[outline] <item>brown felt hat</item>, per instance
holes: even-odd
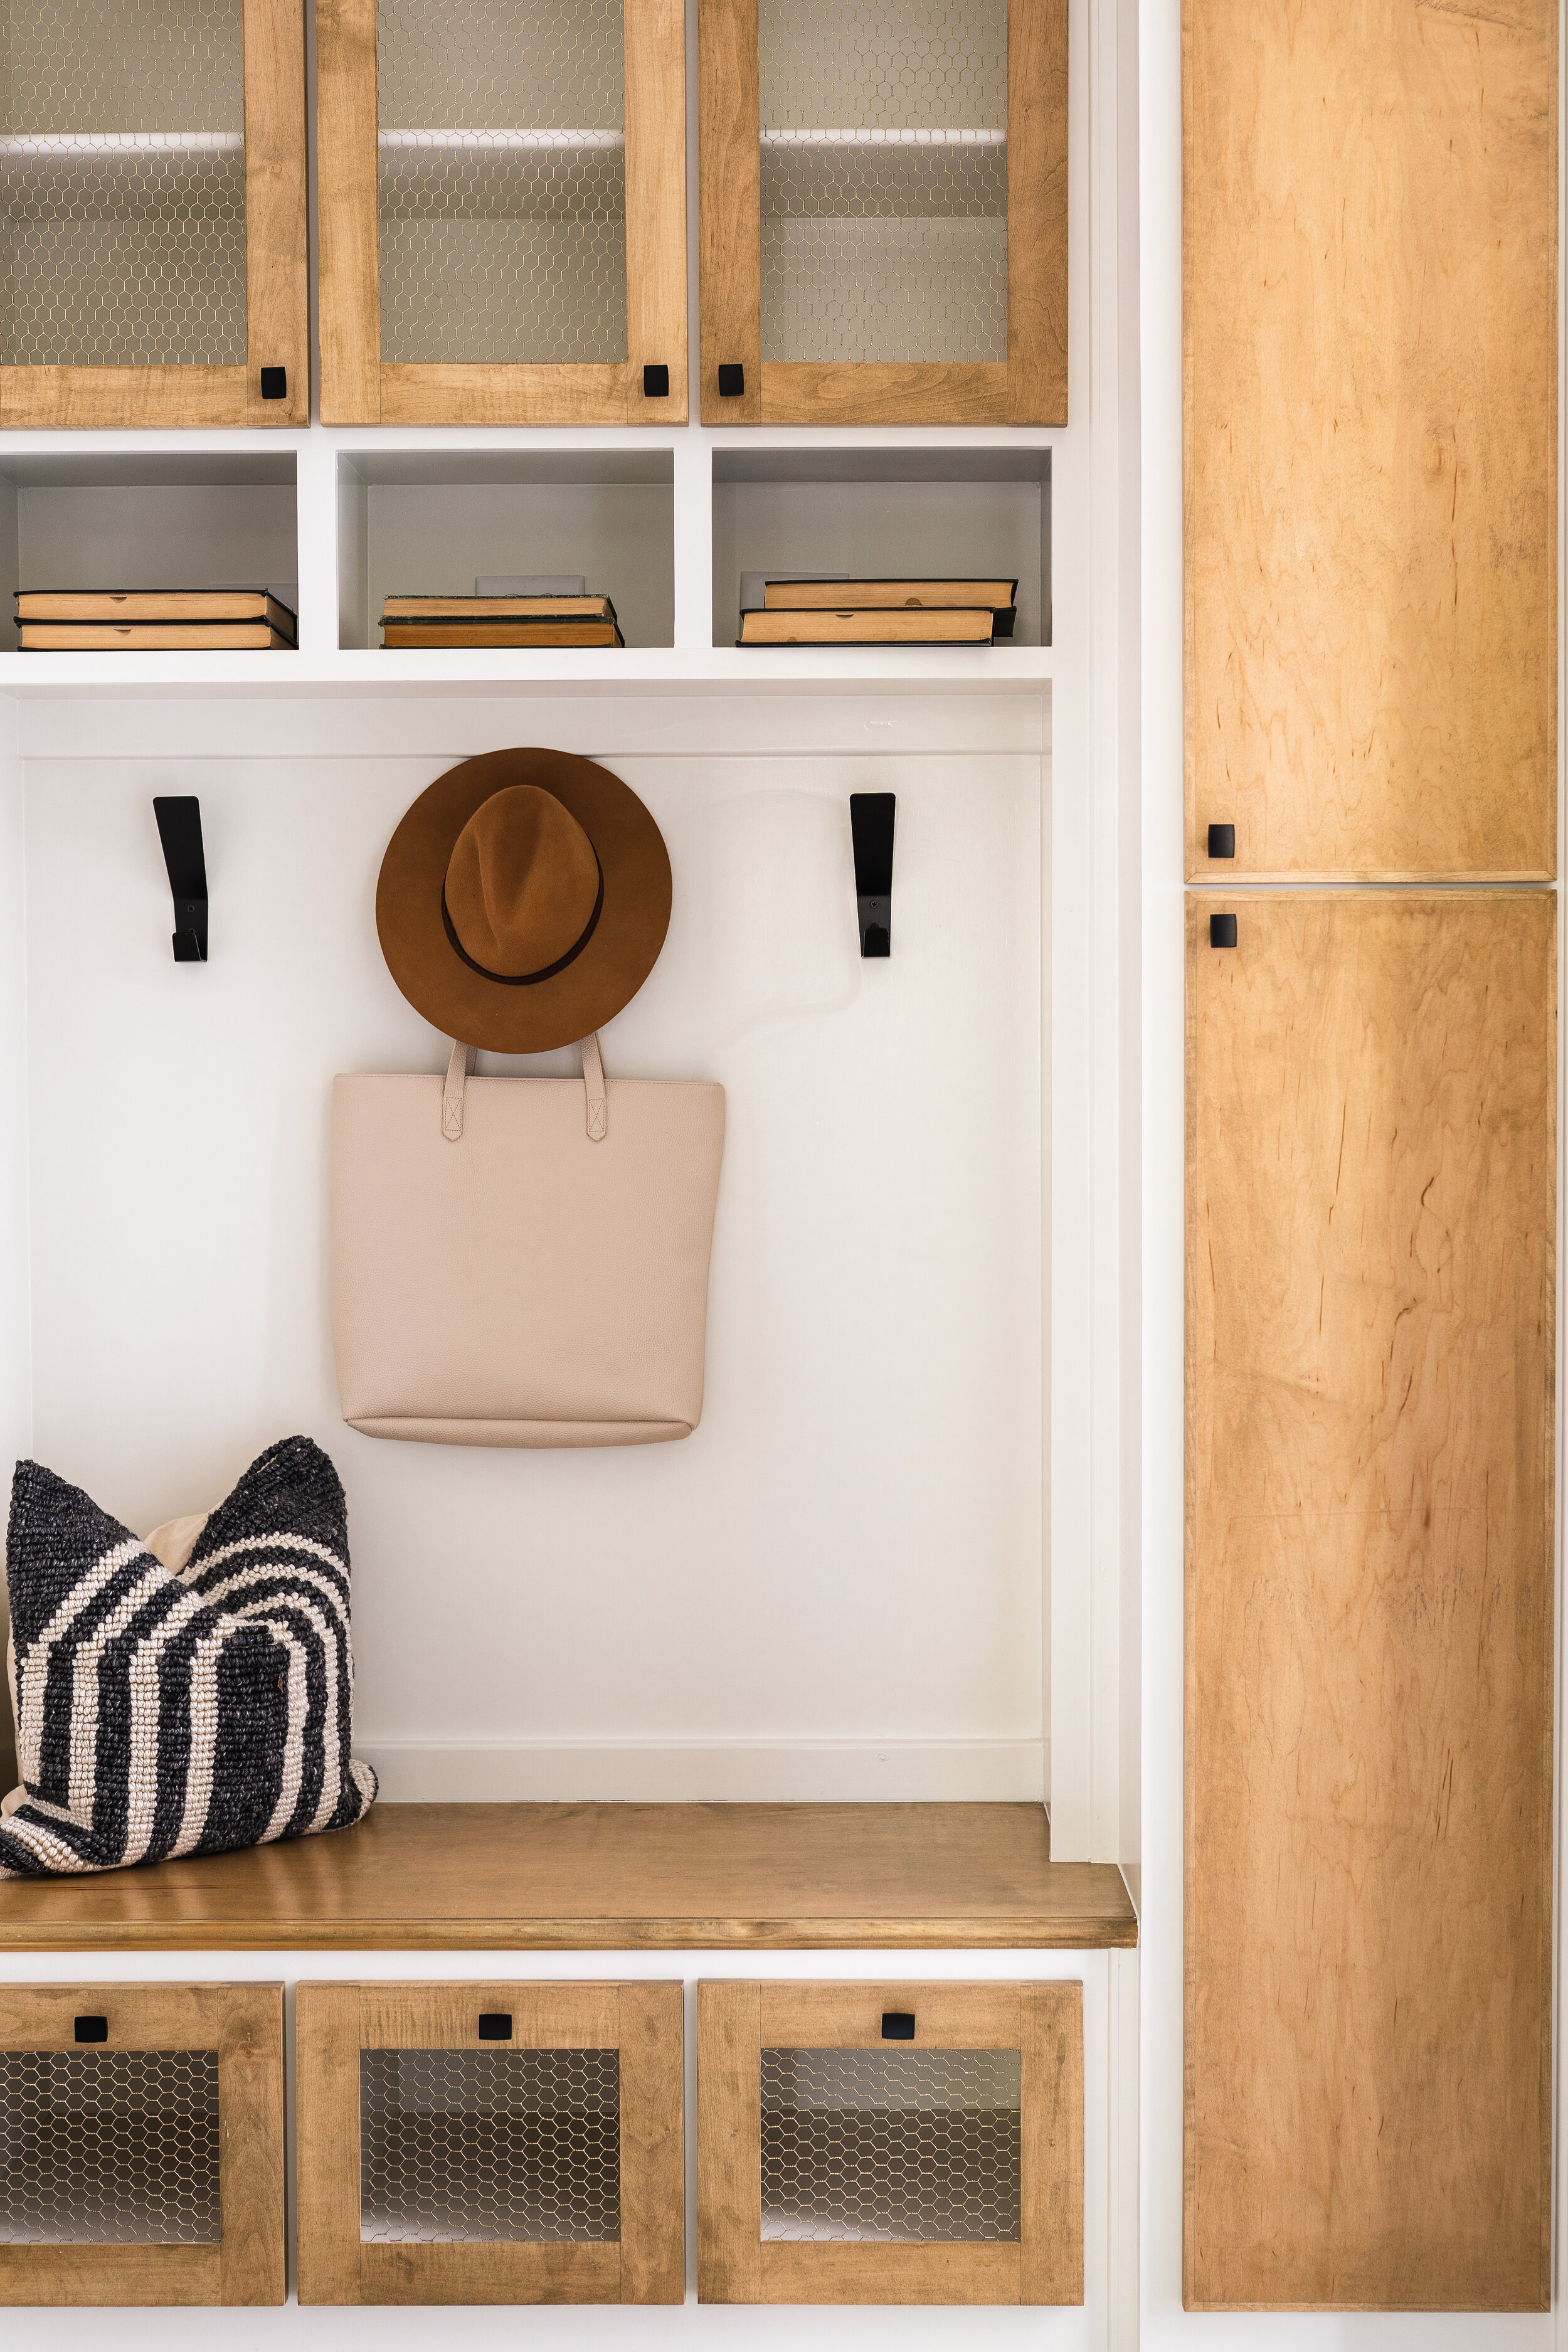
[[[549,749],[513,749],[470,759],[439,777],[408,809],[392,837],[382,864],[376,896],[376,926],[388,967],[402,993],[439,1030],[466,1045],[494,1052],[535,1053],[580,1040],[611,1019],[642,987],[664,943],[671,909],[671,871],[664,841],[649,811],[624,782],[592,761]]]

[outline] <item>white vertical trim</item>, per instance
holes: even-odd
[[[25,809],[22,769],[17,746],[17,706],[9,696],[0,698],[0,1101],[7,1107],[0,1123],[0,1465],[32,1452],[32,1314],[30,1277],[26,947],[25,871]],[[0,1793],[13,1786],[16,1776],[9,1699],[0,1686]],[[0,1574],[0,1654],[5,1647],[9,1623],[4,1576]]]
[[[1122,1790],[1123,1730],[1135,1762],[1137,1674],[1123,1692],[1122,1625],[1136,1624],[1136,1454],[1125,1433],[1136,1429],[1137,1400],[1127,1386],[1136,1355],[1137,923],[1139,462],[1136,0],[1080,0],[1070,16],[1069,211],[1074,223],[1069,302],[1070,425],[1052,484],[1057,544],[1079,552],[1072,593],[1056,599],[1057,684],[1054,693],[1049,888],[1050,1186],[1049,1661],[1053,1853],[1059,1859],[1119,1860],[1136,1830],[1136,1790]]]
[[[1138,2352],[1140,2335],[1139,2281],[1139,1954],[1135,1951],[1117,1951],[1109,1956],[1108,2242],[1108,2352]]]

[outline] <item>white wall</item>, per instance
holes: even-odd
[[[338,1418],[326,1307],[326,1129],[333,1071],[440,1067],[447,1047],[395,992],[374,935],[374,876],[397,815],[460,751],[593,729],[603,708],[476,702],[277,707],[284,731],[313,725],[321,751],[272,752],[232,706],[161,706],[163,752],[149,758],[104,705],[61,716],[79,749],[26,763],[36,1452],[135,1528],[211,1502],[273,1438],[304,1428],[333,1454],[351,1498],[361,1740],[395,1795],[1039,1796],[1045,1788],[1041,1692],[1040,929],[1042,767],[1037,750],[742,756],[732,746],[776,740],[749,704],[718,723],[694,705],[663,704],[657,748],[612,761],[658,816],[675,864],[675,919],[656,973],[602,1040],[610,1074],[718,1076],[729,1090],[729,1130],[713,1260],[705,1419],[692,1439],[668,1447],[534,1454],[394,1444],[350,1433]],[[176,967],[151,798],[168,790],[201,795],[212,898],[210,964]],[[863,964],[857,950],[847,795],[855,788],[898,792],[892,959]],[[838,740],[876,732],[866,705],[837,703]],[[987,724],[974,709],[924,730],[936,744]]]
[[[7,1108],[0,1122],[0,1462],[29,1452],[32,1441],[29,1270],[26,1240],[27,1229],[25,835],[22,769],[16,756],[15,708],[0,701],[0,1098]],[[15,1752],[9,1707],[0,1704],[0,1791],[15,1785]],[[0,1576],[0,1649],[4,1646],[8,1616],[3,1580]]]

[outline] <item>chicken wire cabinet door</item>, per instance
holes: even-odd
[[[280,2305],[285,2298],[283,2010],[282,1985],[116,1985],[0,1988],[0,2305]]]
[[[331,424],[678,424],[687,420],[684,30],[681,0],[321,0],[317,9],[322,418]]]
[[[829,1985],[705,1983],[699,1988],[699,2299],[710,2302],[804,2304],[1080,2304],[1083,2298],[1083,2035],[1080,1984]]]
[[[310,418],[303,0],[10,0],[4,13],[5,72],[0,168],[5,198],[5,268],[0,278],[0,428],[99,428],[305,425]]]
[[[679,2303],[684,2299],[683,1998],[680,1984],[301,1985],[297,2006],[300,2301],[322,2304]]]
[[[1060,424],[1067,422],[1067,0],[700,0],[701,415],[707,423]]]

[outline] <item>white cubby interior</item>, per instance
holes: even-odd
[[[128,450],[32,455],[13,446],[0,453],[0,653],[16,654],[14,592],[200,589],[234,584],[268,585],[292,604],[299,575],[296,522],[296,462],[293,450],[274,447],[197,452]],[[24,667],[45,671],[53,656],[26,656]]]
[[[668,448],[402,450],[357,446],[337,453],[339,648],[380,648],[379,621],[387,593],[473,594],[478,577],[581,573],[588,592],[611,597],[627,647],[668,647],[674,645],[674,463]]]
[[[749,443],[714,450],[712,501],[713,643],[731,646],[738,637],[741,575],[750,571],[846,571],[866,577],[998,575],[1018,579],[1014,646],[1050,645],[1050,446],[782,446]]]

